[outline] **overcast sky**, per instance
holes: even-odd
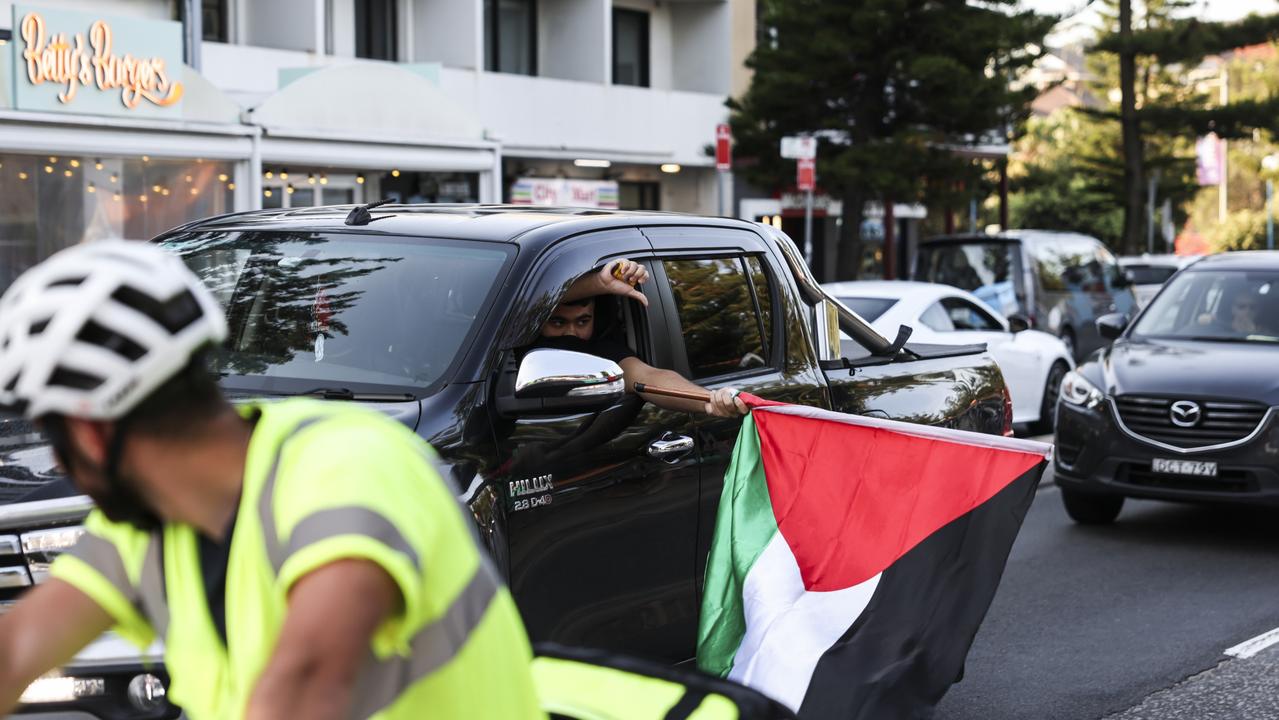
[[[1022,0],[1023,4],[1042,12],[1070,13],[1050,38],[1052,44],[1066,43],[1079,38],[1092,36],[1088,29],[1096,21],[1096,12],[1087,8],[1088,0]],[[1279,0],[1199,0],[1198,5],[1203,18],[1214,20],[1228,20],[1241,18],[1250,13],[1272,13],[1279,12]]]

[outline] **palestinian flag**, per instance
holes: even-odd
[[[995,593],[1009,553],[1052,449],[1042,443],[836,413],[807,407],[774,403],[743,394],[753,413],[744,420],[724,486],[708,566],[699,633],[698,662],[702,670],[746,684],[794,709],[801,718],[925,718],[951,685],[961,678],[966,654]]]

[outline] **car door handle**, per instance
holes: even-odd
[[[694,449],[694,441],[691,437],[666,433],[661,438],[650,443],[647,448],[647,454],[651,457],[668,462],[673,462]]]

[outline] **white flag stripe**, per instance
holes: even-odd
[[[833,592],[811,592],[806,590],[795,558],[781,532],[775,534],[748,573],[742,590],[746,624],[746,631],[728,677],[762,692],[796,711],[802,703],[819,659],[848,629],[867,607],[880,578],[879,574],[856,586]]]
[[[836,412],[803,405],[780,405],[756,408],[753,412],[771,412],[843,423],[847,425],[858,425],[896,432],[916,437],[990,448],[997,450],[1009,450],[1052,458],[1053,445],[1042,442],[967,431],[905,422]]]

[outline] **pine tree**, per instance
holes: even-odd
[[[842,201],[843,211],[837,277],[855,278],[861,253],[859,234],[865,202],[913,202],[951,194],[958,183],[976,184],[981,169],[948,148],[1005,139],[1020,128],[1034,94],[1031,88],[1013,89],[1009,83],[1034,61],[1055,18],[1018,9],[1018,0],[760,0],[762,37],[747,64],[755,71],[752,84],[742,97],[729,102],[740,167],[750,182],[766,187],[789,186],[794,176],[794,162],[778,157],[782,136],[809,133],[818,135],[818,169],[821,184]]]
[[[1196,5],[1188,0],[1147,0],[1137,8],[1143,16],[1134,20],[1134,0],[1105,0],[1113,21],[1092,49],[1114,55],[1118,65],[1118,86],[1121,96],[1119,110],[1101,113],[1119,122],[1122,134],[1124,167],[1124,227],[1120,243],[1121,252],[1130,253],[1144,247],[1146,167],[1151,141],[1180,142],[1211,131],[1224,138],[1250,137],[1254,130],[1279,128],[1279,97],[1246,100],[1228,103],[1217,101],[1208,93],[1200,92],[1186,76],[1209,55],[1279,38],[1279,15],[1253,15],[1236,22],[1206,22],[1183,14]],[[1151,93],[1151,77],[1168,72],[1183,77],[1182,91],[1165,94]],[[1144,90],[1137,85],[1143,79]]]

